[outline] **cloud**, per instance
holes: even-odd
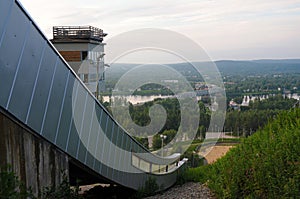
[[[171,0],[160,1],[146,0],[130,0],[126,1],[120,0],[101,1],[97,0],[54,0],[50,1],[46,0],[20,0],[44,32],[51,38],[53,25],[91,25],[99,27],[109,34],[107,38],[109,38],[120,33],[139,28],[164,28],[177,31],[188,36],[205,47],[210,54],[222,51],[226,57],[226,52],[239,51],[255,55],[244,49],[259,49],[262,45],[271,48],[276,44],[281,44],[286,48],[286,52],[299,51],[299,46],[292,47],[284,44],[293,41],[297,43],[300,39],[300,0],[267,0],[263,1],[259,0],[247,0],[243,1],[237,0]],[[272,56],[271,51],[269,53],[265,52],[264,57]]]

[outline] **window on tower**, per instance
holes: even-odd
[[[86,59],[88,55],[88,51],[81,51],[81,60],[85,60]]]

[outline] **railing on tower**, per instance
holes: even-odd
[[[60,40],[60,39],[64,40],[73,39],[88,39],[95,40],[101,42],[103,41],[103,36],[104,38],[107,34],[102,31],[104,30],[95,27],[89,26],[54,26],[53,29],[53,39]]]

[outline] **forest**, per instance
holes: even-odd
[[[297,101],[296,99],[291,99],[285,98],[281,95],[277,95],[264,100],[257,99],[253,102],[250,102],[248,107],[242,107],[241,110],[234,110],[230,108],[227,111],[225,123],[224,127],[224,131],[231,132],[235,135],[246,137],[250,135],[260,128],[264,126],[270,119],[272,119],[281,112],[285,110],[288,110],[292,108],[296,105]]]
[[[260,101],[259,99],[250,102],[248,107],[243,107],[239,110],[235,110],[229,107],[227,110],[224,127],[223,131],[239,137],[247,137],[251,135],[256,131],[265,125],[277,115],[283,111],[288,110],[296,105],[297,100],[293,99],[285,98],[281,95],[277,95]],[[126,117],[117,117],[123,121],[119,121],[127,131],[135,134],[134,129],[129,121],[132,120],[136,125],[145,126],[150,123],[149,110],[153,105],[158,104],[162,105],[165,109],[167,114],[167,118],[164,127],[153,137],[153,150],[161,148],[161,141],[160,134],[167,135],[167,139],[163,141],[165,145],[173,139],[177,132],[180,125],[181,114],[180,109],[180,104],[176,98],[169,98],[165,99],[157,99],[153,101],[142,104],[136,105],[129,104],[129,111],[131,118]],[[198,103],[200,112],[200,117],[196,139],[203,139],[209,126],[211,116],[211,112],[209,104],[207,104],[200,100]],[[141,138],[136,138],[146,147],[148,147],[148,141],[147,137]],[[110,110],[109,104],[106,102],[107,109]]]

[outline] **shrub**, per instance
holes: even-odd
[[[278,198],[287,197],[292,198],[300,196],[300,109],[294,109],[279,115],[276,120],[270,123],[263,129],[248,138],[243,140],[241,144],[229,151],[225,156],[209,167],[209,171],[205,173],[203,167],[197,171],[198,176],[194,180],[200,180],[201,176],[208,174],[209,186],[220,198]]]
[[[65,173],[63,175],[63,180],[60,184],[59,186],[55,187],[56,186],[45,187],[43,192],[42,197],[48,199],[56,199],[60,198],[69,199],[82,199],[83,197],[83,196],[79,194],[80,189],[79,186],[72,188],[71,187],[69,183],[68,179]]]
[[[133,197],[134,198],[142,198],[156,194],[159,189],[159,187],[156,181],[156,178],[152,177],[149,177],[146,181],[144,186],[140,188],[137,192]],[[162,186],[161,188],[163,188]]]
[[[35,198],[32,193],[31,190],[26,188],[26,187],[19,179],[12,170],[11,167],[12,166],[4,166],[0,167],[0,198],[18,199],[21,198]]]

